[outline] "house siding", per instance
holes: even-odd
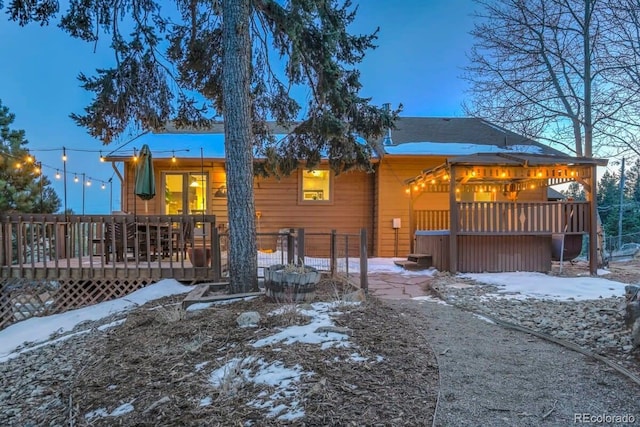
[[[448,193],[423,193],[416,196],[412,202],[411,198],[405,191],[405,180],[412,178],[425,169],[438,166],[445,161],[445,157],[425,156],[385,157],[379,162],[376,186],[377,212],[376,222],[378,226],[374,237],[376,252],[376,256],[385,257],[404,256],[411,251],[413,239],[412,220],[412,211],[418,209],[448,209]],[[394,218],[401,218],[401,227],[398,231],[397,248],[396,245],[396,232],[391,225]]]

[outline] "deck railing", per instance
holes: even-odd
[[[70,278],[84,279],[89,278],[122,278],[143,276],[164,278],[169,277],[194,280],[201,276],[211,279],[219,278],[221,271],[214,268],[220,264],[214,261],[220,258],[218,238],[214,215],[106,215],[94,216],[72,215],[14,215],[0,216],[0,278],[28,278],[47,279]],[[186,248],[202,246],[212,248],[212,268],[200,268],[193,266],[186,257]]]
[[[578,234],[587,233],[589,229],[589,208],[588,202],[460,202],[455,204],[458,211],[458,235],[489,234],[542,235],[561,233],[568,234]],[[449,210],[420,210],[414,212],[415,230],[438,230],[449,229]]]

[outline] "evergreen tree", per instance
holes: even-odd
[[[369,100],[360,96],[359,73],[355,67],[373,45],[377,33],[353,36],[346,30],[356,17],[350,0],[176,0],[172,2],[120,0],[71,0],[69,8],[61,17],[59,25],[72,36],[94,43],[104,34],[109,34],[116,61],[115,68],[98,70],[95,78],[80,74],[82,86],[96,94],[93,101],[85,110],[86,114],[71,116],[93,136],[107,144],[133,127],[160,130],[171,120],[176,127],[205,126],[212,117],[223,117],[225,124],[225,141],[230,241],[229,256],[230,288],[233,293],[257,288],[257,249],[253,185],[254,165],[253,153],[258,151],[266,160],[255,164],[256,172],[263,174],[286,174],[296,170],[299,160],[312,169],[326,155],[333,171],[342,172],[354,168],[371,170],[370,160],[374,147],[359,140],[374,141],[390,126],[398,113],[369,105]],[[7,1],[9,18],[23,25],[34,21],[46,25],[57,13],[60,5],[54,0]],[[266,123],[272,119],[289,130],[286,137],[277,141]],[[310,89],[304,107],[291,95],[304,87]]]
[[[0,100],[0,213],[18,212],[23,213],[54,213],[60,206],[60,199],[50,185],[50,181],[43,174],[41,166],[25,147],[29,143],[25,138],[25,130],[14,130],[10,128],[16,116],[10,113],[8,108],[2,105]]]
[[[562,190],[561,193],[568,198],[572,198],[576,201],[586,201],[586,195],[583,186],[578,183],[574,181],[575,182],[571,182],[566,190]]]
[[[617,174],[606,171],[602,176],[598,184],[597,199],[598,210],[606,235],[610,236],[614,236],[618,235],[617,224],[619,212],[619,180]]]

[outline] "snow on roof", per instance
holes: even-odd
[[[542,154],[542,147],[531,145],[514,145],[506,147],[502,146],[466,143],[434,142],[412,142],[391,146],[384,146],[385,153],[392,155],[467,155],[481,153],[515,152],[519,153]]]

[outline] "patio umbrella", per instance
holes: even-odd
[[[147,144],[146,144],[141,147],[139,158],[139,162],[136,167],[135,186],[135,195],[139,197],[143,200],[145,200],[145,213],[149,212],[148,211],[147,201],[153,198],[156,193],[155,188],[154,171],[151,152]]]

